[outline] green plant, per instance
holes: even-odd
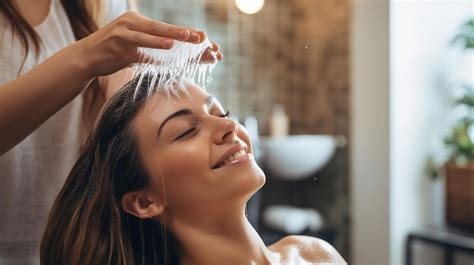
[[[449,155],[446,162],[452,161],[461,166],[473,161],[474,161],[474,86],[471,84],[464,84],[460,86],[463,88],[464,92],[461,96],[454,101],[454,106],[465,110],[465,115],[459,119],[444,139],[444,143],[449,152]],[[461,26],[460,31],[453,39],[451,43],[454,44],[461,44],[466,51],[470,51],[474,50],[474,18],[471,18]],[[433,178],[439,177],[440,167],[436,165],[435,161],[431,155],[426,162],[427,173]]]
[[[466,116],[461,118],[452,129],[450,133],[446,137],[444,141],[446,145],[450,150],[451,156],[450,158],[458,164],[463,165],[469,163],[470,161],[474,161],[474,86],[464,85],[465,93],[464,95],[455,101],[455,105],[466,108]]]
[[[474,161],[474,86],[471,84],[464,84],[463,86],[465,93],[455,101],[455,105],[466,108],[466,116],[461,118],[453,128],[448,136],[446,137],[444,142],[451,152],[451,159],[459,164],[465,164],[471,161]],[[471,50],[474,49],[474,18],[470,18],[466,23],[462,25],[459,34],[456,35],[452,42],[454,44],[462,44],[463,48],[467,50]]]
[[[459,34],[455,36],[455,37],[452,42],[453,43],[459,43],[463,45],[465,49],[473,49],[474,47],[474,18],[471,18],[464,24],[462,26]]]

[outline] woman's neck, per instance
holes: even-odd
[[[245,216],[245,207],[236,207],[236,211],[227,211],[224,213],[213,213],[208,209],[204,215],[201,211],[200,216],[171,217],[171,224],[173,233],[179,242],[182,251],[181,262],[182,265],[193,264],[193,265],[222,264],[253,264],[275,264],[279,259],[279,255],[270,251]]]

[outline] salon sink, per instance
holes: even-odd
[[[310,176],[316,173],[324,167],[331,159],[335,151],[337,144],[336,138],[329,135],[293,135],[280,138],[261,138],[260,145],[263,152],[263,161],[264,167],[270,174],[273,177],[285,180],[299,180]]]

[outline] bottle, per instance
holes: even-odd
[[[271,114],[270,123],[270,136],[273,138],[281,138],[287,136],[289,132],[289,121],[288,117],[285,112],[284,107],[282,104],[279,104],[275,105]]]

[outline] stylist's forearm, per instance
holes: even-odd
[[[12,81],[0,86],[0,129],[1,133],[0,142],[0,155],[2,155],[24,139],[43,123],[78,95],[82,90],[93,78],[87,74],[87,64],[81,55],[79,50],[70,47],[60,51],[27,73]]]
[[[23,76],[0,87],[0,129],[2,133],[0,137],[0,156],[20,142],[50,117],[78,95],[87,84],[96,76],[105,76],[116,72],[133,63],[139,62],[141,57],[139,47],[159,49],[169,49],[173,46],[174,40],[188,41],[194,43],[200,43],[205,37],[205,33],[152,20],[132,12],[127,12],[97,31],[65,48],[39,65]]]

